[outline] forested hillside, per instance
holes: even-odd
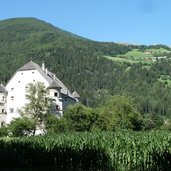
[[[168,53],[162,52],[161,54],[168,57],[165,59],[161,59],[149,64],[148,66],[141,62],[136,63],[118,62],[103,57],[106,56],[110,56],[114,58],[118,55],[123,55],[135,49],[141,50],[158,49],[163,48],[170,51],[169,47],[162,45],[150,46],[126,45],[109,42],[98,42],[90,40],[62,30],[42,21],[32,18],[21,18],[19,19],[11,19],[0,21],[0,61],[1,65],[0,74],[0,80],[4,83],[6,83],[15,71],[24,64],[29,61],[31,57],[34,62],[41,64],[42,61],[45,61],[46,66],[56,73],[57,77],[63,81],[71,90],[75,90],[80,94],[82,103],[89,106],[96,107],[111,95],[118,94],[124,94],[132,96],[135,98],[138,105],[138,109],[142,112],[147,113],[155,113],[166,116],[171,115],[171,62],[169,58],[171,56],[169,52]],[[158,52],[156,56],[160,56]]]

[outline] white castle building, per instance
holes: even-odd
[[[5,87],[1,84],[0,87],[0,127],[11,122],[13,118],[16,118],[20,116],[18,112],[19,108],[20,109],[28,102],[26,98],[26,93],[27,85],[30,83],[43,82],[45,86],[47,89],[49,96],[53,101],[55,105],[54,111],[57,115],[62,116],[65,109],[67,105],[72,104],[76,102],[78,102],[79,96],[75,90],[72,94],[65,85],[52,73],[46,68],[44,62],[43,62],[41,67],[37,64],[31,61],[26,64],[17,70],[9,81]]]

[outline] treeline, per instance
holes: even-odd
[[[170,51],[171,50],[170,47],[169,47],[165,45],[159,44],[155,44],[157,45],[147,45],[149,46],[145,45],[128,45],[132,48],[138,49],[143,51],[144,50],[157,49],[158,49],[162,48]]]
[[[76,104],[68,107],[64,113],[63,117],[60,119],[53,115],[49,115],[46,121],[45,125],[47,134],[59,133],[70,132],[93,132],[112,131],[125,130],[142,131],[156,129],[170,129],[170,122],[168,119],[168,125],[164,123],[164,118],[155,114],[148,114],[144,115],[137,110],[137,106],[133,98],[126,96],[114,95],[110,99],[106,100],[104,104],[103,104],[97,108],[93,108],[87,107],[81,104]]]
[[[97,42],[86,39],[62,30],[44,22],[31,18],[24,18],[20,19],[11,19],[0,22],[0,60],[1,66],[0,75],[0,79],[5,85],[16,70],[31,59],[35,62],[40,63],[45,60],[45,65],[61,79],[72,91],[75,90],[79,93],[81,97],[80,101],[85,105],[91,107],[97,107],[111,96],[116,94],[133,96],[138,104],[138,111],[142,113],[153,113],[165,116],[170,116],[171,112],[171,92],[170,88],[171,74],[171,63],[169,59],[164,60],[160,60],[150,66],[145,66],[141,63],[137,64],[117,63],[103,58],[103,55],[107,55],[114,56],[118,54],[123,54],[134,48],[144,49],[151,48],[168,48],[163,45],[143,46],[117,44],[110,42]]]
[[[79,132],[101,132],[105,131],[110,132],[116,132],[122,130],[140,131],[153,130],[171,130],[171,120],[162,117],[156,114],[145,114],[138,112],[137,105],[134,99],[128,96],[118,95],[112,96],[97,108],[91,108],[84,105],[80,103],[75,104],[67,107],[62,117],[58,117],[50,110],[50,101],[43,101],[46,92],[44,88],[44,94],[40,95],[37,99],[32,93],[28,96],[30,103],[25,105],[24,108],[19,110],[22,117],[13,119],[11,123],[0,129],[0,137],[7,136],[17,137],[34,135],[38,133],[49,135],[58,133]],[[38,88],[42,89],[40,86],[35,86]],[[42,99],[41,103],[39,103],[39,99]]]
[[[134,97],[137,101],[139,105],[139,111],[146,113],[156,113],[163,116],[169,116],[171,112],[171,102],[170,98],[171,94],[170,86],[171,76],[171,65],[170,60],[162,60],[158,61],[150,66],[145,67],[142,63],[132,65],[116,63],[105,59],[101,56],[98,56],[93,53],[86,51],[77,51],[66,48],[64,51],[59,48],[54,48],[56,49],[48,52],[47,57],[44,57],[44,53],[42,50],[35,52],[38,62],[43,58],[48,67],[52,68],[60,79],[64,81],[72,90],[76,90],[80,94],[81,98],[81,102],[85,105],[92,107],[96,107],[106,99],[115,94],[128,95]]]

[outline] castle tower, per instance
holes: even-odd
[[[3,127],[6,121],[6,102],[7,92],[4,86],[3,85],[2,83],[0,86],[0,127]]]

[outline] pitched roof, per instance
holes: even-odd
[[[37,68],[37,64],[35,64],[35,63],[31,61],[29,62],[23,66],[19,69],[17,70],[20,71],[31,70],[35,70]]]
[[[58,83],[56,80],[55,81],[54,79],[48,88],[62,88]]]
[[[1,84],[0,87],[0,93],[6,93],[7,92],[3,84]]]
[[[62,94],[66,95],[74,99],[75,99],[73,95],[72,95],[67,87],[52,73],[46,69],[44,72],[41,67],[37,64],[32,61],[31,61],[29,62],[19,69],[17,71],[35,70],[38,70],[41,75],[48,81],[49,85],[49,87],[61,87],[61,90],[60,90]]]
[[[75,90],[72,94],[73,97],[76,98],[80,98],[80,96]]]

